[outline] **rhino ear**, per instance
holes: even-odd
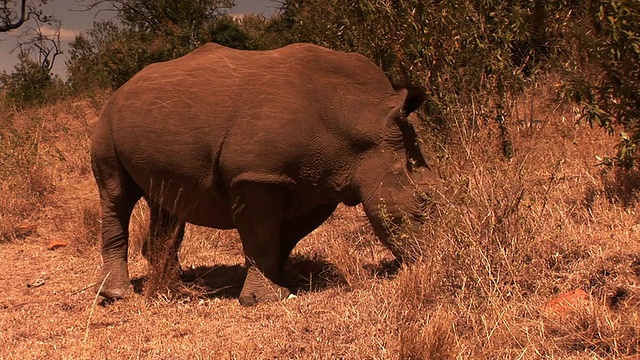
[[[405,115],[407,115],[413,112],[419,108],[426,100],[426,93],[423,88],[419,87],[403,87],[399,88],[396,88],[396,92],[403,100],[403,104],[402,109]]]

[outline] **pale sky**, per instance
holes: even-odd
[[[85,31],[91,27],[95,19],[100,20],[109,19],[114,13],[103,12],[98,15],[96,11],[90,12],[73,11],[82,9],[77,0],[49,0],[49,3],[43,7],[44,14],[53,15],[62,21],[61,36],[60,35],[62,51],[66,54],[57,57],[55,61],[54,72],[66,78],[66,70],[65,63],[68,50],[68,43],[73,40],[76,34]],[[0,33],[0,74],[3,70],[8,72],[12,72],[17,61],[17,51],[12,54],[10,53],[16,46],[16,37],[24,33],[33,24],[25,23],[21,28],[5,33]],[[235,7],[229,12],[236,14],[254,13],[261,14],[268,17],[277,11],[278,3],[270,0],[235,0]]]

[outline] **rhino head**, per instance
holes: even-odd
[[[427,97],[421,88],[401,88],[396,90],[399,104],[391,110],[384,123],[377,146],[370,150],[372,154],[364,157],[357,172],[360,200],[377,237],[385,244],[400,261],[414,260],[421,252],[419,242],[421,226],[426,219],[426,211],[429,204],[426,187],[433,175],[421,151],[415,129],[408,119],[408,115],[417,109]]]

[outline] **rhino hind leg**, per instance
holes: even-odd
[[[149,235],[145,240],[142,246],[142,254],[149,262],[151,266],[151,271],[160,275],[172,277],[177,276],[179,269],[179,264],[178,253],[184,237],[185,231],[185,221],[180,221],[178,217],[167,211],[154,201],[147,199],[150,210],[150,222]]]
[[[281,274],[279,265],[280,245],[280,231],[283,220],[284,205],[286,192],[284,188],[276,185],[268,185],[245,182],[236,186],[233,190],[234,202],[233,210],[234,220],[242,241],[248,269],[246,279],[238,300],[242,305],[251,306],[260,302],[284,300],[291,294]]]
[[[121,165],[115,155],[107,152],[93,151],[92,156],[93,171],[98,185],[102,212],[102,252],[103,266],[96,285],[100,297],[104,300],[111,300],[123,298],[127,292],[131,291],[131,285],[128,272],[127,262],[129,239],[129,227],[130,217],[135,205],[142,195],[142,191]]]

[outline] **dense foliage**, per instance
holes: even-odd
[[[5,103],[19,106],[25,104],[32,104],[37,105],[44,104],[52,98],[57,99],[64,87],[60,79],[52,75],[49,69],[34,61],[25,53],[19,54],[20,61],[11,74],[4,73],[0,74],[0,83],[4,91],[3,97]]]
[[[590,123],[599,125],[611,134],[619,132],[620,138],[617,156],[604,159],[605,164],[622,166],[628,168],[633,166],[638,155],[636,150],[640,144],[640,1],[621,1],[601,0],[592,2],[588,10],[588,17],[584,27],[578,27],[576,33],[580,51],[586,54],[586,66],[575,61],[575,57],[571,59],[569,73],[569,86],[566,95],[583,106],[583,115]]]

